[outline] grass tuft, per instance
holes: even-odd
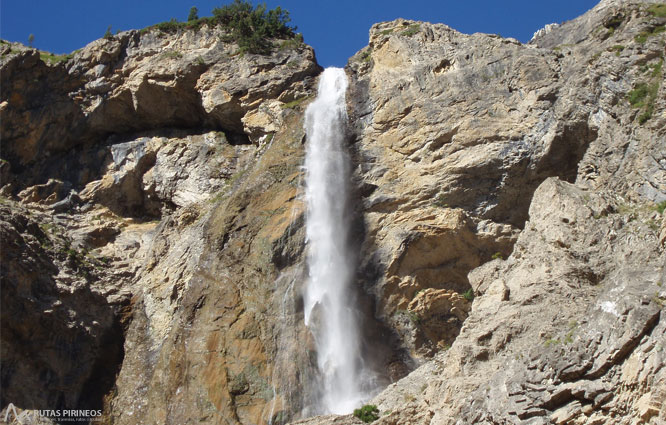
[[[299,98],[287,103],[285,103],[281,105],[282,109],[293,109],[298,107],[304,102],[310,98],[309,96],[304,96],[306,97]]]
[[[56,65],[65,62],[70,59],[74,56],[74,52],[66,55],[59,55],[48,52],[40,51],[40,59],[47,64],[52,65]]]
[[[379,409],[374,405],[365,405],[360,408],[354,410],[353,415],[358,418],[365,423],[370,423],[375,421],[379,419]]]
[[[656,210],[659,214],[663,214],[666,209],[666,201],[662,201],[662,202],[656,204],[655,208]]]
[[[643,31],[635,36],[635,41],[641,44],[646,43],[649,38],[656,35],[666,32],[666,25],[662,24],[655,27],[647,31]]]
[[[654,4],[650,6],[649,6],[647,10],[648,12],[654,16],[659,17],[666,17],[666,4]]]
[[[421,29],[420,24],[411,24],[405,31],[401,32],[401,35],[408,37],[410,37],[420,32]]]
[[[662,78],[663,58],[661,61],[655,64],[651,65],[652,71],[650,74],[650,81],[638,83],[627,95],[627,99],[632,107],[637,108],[642,110],[638,117],[639,124],[643,124],[651,118],[654,112],[656,101]]]

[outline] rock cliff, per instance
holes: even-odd
[[[168,35],[158,30],[131,31],[93,42],[61,64],[42,61],[38,52],[12,45],[2,57],[2,280],[2,402],[33,409],[103,408],[109,423],[184,423],[190,420],[223,423],[263,423],[300,410],[304,401],[281,390],[299,374],[306,375],[309,364],[308,352],[293,348],[306,339],[295,301],[283,306],[282,295],[295,278],[279,280],[280,273],[298,275],[289,267],[298,262],[303,248],[303,209],[299,197],[303,134],[301,104],[312,98],[312,80],[320,71],[311,48],[294,39],[273,41],[277,46],[271,55],[238,54],[236,45],[222,40],[222,28],[205,26]],[[283,350],[284,368],[274,372],[279,350]],[[299,362],[286,363],[292,351],[303,357]],[[300,335],[280,338],[283,328]]]
[[[487,34],[463,35],[444,25],[399,20],[372,26],[369,44],[349,61],[356,88],[351,106],[355,116],[359,186],[364,187],[363,206],[368,227],[365,257],[374,272],[367,285],[378,297],[378,311],[401,335],[415,358],[434,357],[372,401],[386,414],[378,423],[659,423],[666,418],[663,338],[664,225],[666,125],[663,66],[665,5],[606,1],[576,20],[543,31],[527,45]],[[472,305],[459,295],[470,288],[475,296]]]
[[[666,325],[663,320],[666,274],[666,99],[664,81],[666,6],[663,2],[603,1],[583,17],[539,31],[529,44],[486,34],[464,35],[442,24],[399,20],[373,25],[368,46],[349,59],[349,145],[354,163],[355,232],[361,254],[356,280],[367,318],[365,352],[379,357],[392,383],[371,402],[380,408],[379,424],[526,423],[660,423],[666,420]],[[220,27],[204,26],[168,34],[155,29],[126,32],[94,42],[59,63],[44,62],[35,50],[3,43],[1,63],[1,191],[2,409],[10,402],[23,409],[103,409],[106,423],[360,424],[354,416],[300,418],[312,410],[308,377],[313,373],[313,344],[302,319],[301,285],[304,279],[303,108],[313,96],[318,67],[312,48],[293,40],[275,40],[271,55],[239,54]]]

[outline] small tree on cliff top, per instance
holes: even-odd
[[[198,15],[198,11],[197,7],[193,6],[190,9],[188,16],[187,21],[193,21],[199,19]]]
[[[214,18],[220,23],[228,28],[230,32],[230,40],[234,41],[239,45],[241,52],[258,53],[264,54],[269,52],[272,46],[268,38],[293,37],[296,28],[288,25],[290,21],[289,12],[278,7],[268,11],[265,4],[261,4],[254,8],[251,3],[244,0],[235,0],[232,4],[213,9]]]

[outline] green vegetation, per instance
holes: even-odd
[[[283,40],[279,45],[279,50],[289,50],[296,49],[300,47],[304,44],[304,42],[302,34],[298,33],[293,36],[295,37],[285,40]]]
[[[621,45],[615,45],[609,48],[610,51],[614,51],[616,56],[620,56],[620,53],[624,50],[625,46]]]
[[[573,343],[573,336],[578,326],[578,322],[574,320],[572,320],[569,324],[569,330],[565,336],[563,341],[565,345]]]
[[[162,22],[155,25],[151,27],[145,28],[140,31],[143,33],[148,31],[148,30],[153,28],[165,33],[174,33],[188,25],[192,24],[189,21],[187,24],[178,22],[177,18],[173,18],[168,21]],[[196,20],[191,22],[197,22]]]
[[[250,53],[265,54],[269,53],[272,47],[269,38],[291,38],[295,36],[295,28],[287,25],[290,20],[289,13],[279,7],[268,11],[265,4],[261,4],[254,8],[251,3],[243,0],[235,0],[232,4],[213,9],[212,13],[215,19],[230,30],[230,39],[238,44],[241,53]]]
[[[40,223],[39,226],[42,230],[45,233],[49,233],[53,232],[55,228],[55,224],[51,223]]]
[[[663,202],[657,203],[655,208],[656,210],[659,214],[663,214],[666,209],[666,201],[661,201]]]
[[[649,6],[647,10],[648,12],[654,16],[659,17],[666,17],[666,4],[654,4],[650,6]]]
[[[666,25],[662,24],[655,27],[647,31],[643,31],[637,35],[635,37],[635,41],[642,44],[646,42],[650,37],[657,35],[666,31]]]
[[[574,44],[562,44],[553,48],[554,51],[560,52],[565,49],[569,49],[575,46]]]
[[[652,69],[652,72],[650,73],[650,77],[655,78],[659,77],[661,74],[661,69],[662,69],[664,65],[664,61],[663,59],[656,63],[657,64],[650,65],[650,69]]]
[[[105,39],[109,40],[113,38],[113,36],[111,30],[111,25],[109,25],[103,37]]]
[[[658,232],[660,227],[660,218],[653,219],[652,217],[655,211],[662,215],[666,208],[666,201],[664,201],[656,204],[646,203],[632,203],[622,202],[618,203],[615,212],[626,218],[626,222],[632,222],[636,221],[649,227],[652,232]]]
[[[186,22],[180,22],[175,18],[173,18],[168,21],[163,22],[141,29],[139,33],[144,34],[152,30],[157,30],[163,33],[175,33],[181,30],[186,29],[193,29],[195,30],[206,24],[213,26],[216,25],[213,18],[204,17],[199,19]]]
[[[404,316],[408,318],[413,325],[419,325],[421,322],[421,317],[415,312],[407,310],[403,310],[402,309],[395,311],[394,316]]]
[[[371,49],[368,49],[362,52],[360,57],[361,61],[365,63],[369,63],[371,61],[372,57],[372,53]]]
[[[300,106],[300,105],[311,97],[307,96],[304,96],[306,97],[299,98],[281,105],[282,109],[293,109]]]
[[[34,34],[30,33],[32,34],[29,34],[28,40],[29,46],[31,49],[33,46],[34,38]]]
[[[375,421],[379,419],[379,409],[374,405],[365,405],[358,409],[354,409],[353,415],[358,418],[365,423],[370,423]]]
[[[288,45],[284,48],[297,46],[303,42],[302,35],[295,33],[296,28],[288,25],[290,21],[289,12],[278,6],[274,9],[268,10],[265,4],[261,4],[254,8],[250,2],[243,0],[234,0],[233,3],[212,9],[212,17],[198,18],[198,9],[194,15],[191,8],[187,22],[180,22],[174,18],[169,21],[160,23],[144,29],[140,32],[145,33],[153,29],[166,33],[172,33],[187,29],[197,29],[204,25],[216,26],[221,25],[227,30],[227,34],[222,40],[237,43],[239,47],[239,53],[268,54],[274,47],[270,40],[272,38],[287,39],[297,39],[294,46]]]
[[[420,29],[420,24],[411,24],[405,31],[401,32],[401,35],[408,37],[410,37],[420,32],[421,28]]]
[[[380,34],[385,36],[391,34],[393,31],[392,27],[391,29],[384,30],[380,32]]]
[[[225,186],[225,187],[215,193],[215,195],[206,201],[210,204],[216,204],[223,200],[226,196],[227,195],[226,190],[229,186]]]
[[[494,260],[497,259],[502,259],[503,261],[503,254],[502,256],[501,252],[495,252],[492,256],[491,258]]]
[[[66,55],[59,55],[48,52],[40,51],[40,59],[44,62],[51,65],[55,65],[66,61],[70,59],[74,56],[74,52]]]
[[[162,54],[161,58],[166,58],[179,59],[183,57],[182,53],[176,50],[172,50]]]
[[[648,84],[643,82],[636,85],[634,89],[628,93],[628,99],[630,104],[635,107],[642,107],[646,98],[648,94],[649,90]]]
[[[193,5],[190,9],[187,20],[188,22],[197,20],[199,19],[198,14],[198,8],[194,6]]]
[[[593,34],[599,36],[602,40],[606,40],[614,34],[615,30],[621,26],[624,21],[625,16],[621,14],[614,16],[596,29]]]
[[[466,300],[470,301],[470,302],[474,300],[475,297],[473,289],[470,288],[470,289],[463,293],[462,295]]]
[[[421,318],[418,313],[411,311],[407,311],[407,314],[410,320],[413,325],[419,325],[421,322]]]
[[[605,40],[607,39],[614,34],[616,28],[612,27],[609,28],[603,25],[601,25],[596,28],[595,29],[592,33],[593,36],[601,38],[601,40]]]
[[[650,81],[646,82],[640,82],[627,94],[627,98],[632,107],[637,108],[642,110],[638,117],[639,124],[643,124],[651,118],[654,112],[655,103],[661,82],[662,78],[661,77],[663,65],[663,59],[649,67],[653,70],[650,74]]]

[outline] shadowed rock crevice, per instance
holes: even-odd
[[[101,349],[92,367],[92,373],[84,385],[77,406],[81,409],[107,410],[108,397],[112,397],[118,374],[124,358],[124,351],[125,335],[129,326],[129,320],[131,313],[131,304],[120,307],[111,327],[104,334],[101,339]]]
[[[105,297],[105,291],[114,290],[109,285],[110,275],[99,268],[101,264],[98,260],[84,257],[82,253],[70,246],[68,240],[39,224],[44,217],[31,216],[25,209],[3,205],[0,226],[3,244],[0,272],[2,291],[2,374],[3,388],[1,404],[5,406],[10,402],[23,409],[96,409],[102,407],[102,397],[113,385],[118,368],[122,360],[124,334],[118,315],[127,299],[119,296],[113,304]],[[123,284],[117,280],[112,286]]]

